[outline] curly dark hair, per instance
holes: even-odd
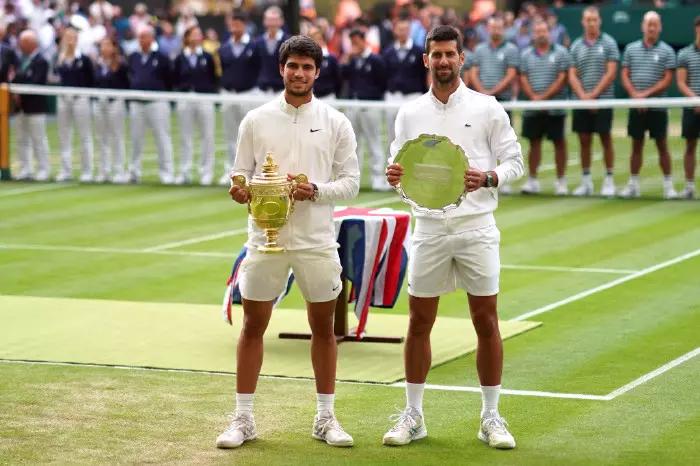
[[[320,68],[323,58],[323,54],[319,45],[309,37],[300,35],[295,35],[286,40],[281,46],[279,52],[279,64],[284,66],[291,55],[313,58],[316,68]]]

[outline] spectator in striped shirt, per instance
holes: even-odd
[[[696,97],[700,95],[700,15],[694,20],[695,32],[695,42],[680,50],[678,56],[677,81],[678,87],[682,94],[689,97]],[[688,199],[695,199],[695,183],[694,178],[696,162],[695,158],[697,139],[700,132],[700,107],[683,109],[682,130],[682,136],[686,141],[686,146],[684,158],[686,185],[681,197]]]
[[[662,27],[660,15],[653,11],[649,11],[644,15],[642,25],[643,38],[627,45],[623,53],[622,68],[622,84],[632,99],[646,99],[652,97],[663,97],[672,80],[672,71],[676,66],[675,54],[672,48],[659,38]],[[640,189],[639,174],[641,169],[645,134],[649,130],[650,137],[655,140],[659,155],[659,162],[664,175],[663,194],[665,199],[673,199],[679,197],[673,186],[671,175],[671,160],[667,144],[668,112],[665,108],[639,109],[630,109],[628,120],[628,133],[632,140],[632,151],[630,164],[631,174],[629,182],[619,193],[620,197],[629,198],[641,196]]]
[[[537,101],[553,99],[559,100],[567,97],[566,83],[568,70],[570,66],[570,55],[564,47],[550,42],[548,24],[540,19],[533,25],[533,46],[524,51],[520,59],[521,87],[528,100]],[[520,191],[525,194],[536,194],[540,192],[540,185],[537,179],[537,173],[541,158],[541,143],[544,136],[551,140],[554,146],[557,178],[554,188],[556,195],[566,195],[568,191],[565,175],[567,154],[564,127],[566,112],[562,110],[528,110],[523,113],[523,136],[529,139],[530,145],[528,160],[529,170],[529,178]]]
[[[609,35],[601,32],[601,17],[597,7],[590,6],[583,10],[582,19],[584,35],[575,40],[571,48],[572,65],[569,71],[569,83],[575,97],[581,100],[589,100],[601,98],[607,99],[614,98],[613,86],[620,56],[616,41]],[[594,188],[590,172],[591,166],[592,133],[598,133],[603,149],[606,174],[601,190],[601,196],[611,197],[615,195],[615,187],[613,178],[614,152],[611,134],[613,113],[612,108],[602,108],[598,109],[579,109],[573,111],[572,130],[579,135],[582,175],[581,184],[572,192],[576,196],[589,196],[593,194]]]
[[[517,46],[505,41],[504,22],[501,17],[494,16],[488,20],[487,27],[490,42],[479,44],[475,49],[472,60],[469,77],[470,87],[483,94],[494,96],[500,101],[506,101],[512,99],[512,88],[517,76],[517,72],[519,64],[519,52]],[[504,184],[498,188],[503,193],[509,194],[511,190],[509,184]],[[506,112],[510,118],[510,112]]]

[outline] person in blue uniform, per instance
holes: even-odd
[[[281,44],[290,37],[283,31],[284,21],[284,17],[281,9],[276,6],[270,6],[264,11],[263,22],[265,33],[256,40],[256,48],[260,56],[261,62],[260,72],[258,76],[258,88],[266,94],[272,95],[281,91],[284,87],[283,80],[279,68],[279,49]]]
[[[141,162],[146,124],[152,129],[155,139],[158,152],[160,181],[164,184],[172,184],[174,180],[172,143],[170,133],[170,104],[166,101],[130,101],[130,110],[132,145],[132,153],[129,168],[131,182],[139,182],[141,177]],[[139,50],[131,54],[128,60],[130,88],[137,90],[160,91],[170,91],[172,84],[172,66],[169,58],[158,50],[153,27],[149,26],[141,26],[137,33],[139,45]]]
[[[340,93],[342,85],[342,80],[339,61],[335,56],[328,51],[327,45],[323,34],[319,28],[314,26],[308,32],[309,37],[313,39],[321,48],[323,56],[320,69],[319,75],[314,84],[314,93],[315,97],[329,101],[334,100]]]
[[[216,124],[214,102],[179,101],[177,105],[177,113],[180,124],[181,150],[180,170],[175,180],[175,184],[190,184],[192,180],[194,126],[199,126],[202,148],[201,160],[199,169],[200,185],[210,185],[213,180],[214,161],[215,153],[214,136]],[[192,26],[186,30],[183,39],[183,50],[176,58],[174,64],[175,87],[176,91],[213,94],[217,92],[218,86],[214,57],[202,49],[203,34],[199,26]]]
[[[14,95],[15,107],[17,111],[16,132],[18,146],[19,164],[19,172],[15,179],[25,180],[47,181],[49,177],[49,162],[48,158],[49,148],[46,132],[46,114],[48,110],[47,97],[40,95]],[[19,54],[17,58],[15,75],[11,83],[24,84],[43,85],[47,84],[49,65],[40,53],[37,34],[32,30],[24,30],[18,38]],[[35,173],[32,157],[32,151],[38,167]]]
[[[385,63],[381,56],[373,53],[367,44],[364,30],[354,29],[350,32],[351,48],[351,57],[348,63],[341,67],[343,78],[348,81],[349,98],[354,99],[372,101],[382,101],[386,90],[387,72]],[[370,156],[371,185],[373,190],[391,190],[384,176],[386,164],[386,152],[381,140],[381,122],[382,110],[376,109],[362,108],[364,109],[353,109],[349,112],[354,129],[358,132],[358,146],[363,140],[367,145]],[[361,160],[361,152],[357,150]]]
[[[57,106],[57,120],[61,162],[61,168],[56,178],[57,181],[69,181],[72,177],[72,146],[73,127],[77,130],[80,142],[81,158],[81,169],[80,182],[93,182],[93,151],[91,109],[90,97],[83,96],[65,95],[58,97]],[[74,29],[69,27],[63,31],[56,68],[62,86],[77,87],[93,87],[94,74],[92,61],[78,50],[78,32]]]
[[[410,37],[411,24],[410,18],[398,18],[393,29],[395,42],[383,51],[382,56],[390,73],[388,72],[386,100],[391,102],[402,103],[418,98],[427,91],[427,73],[423,61],[423,49],[421,45],[413,42]],[[398,107],[386,111],[387,132],[389,141],[394,140],[394,123],[398,111]]]
[[[93,106],[94,110],[94,120],[100,157],[95,179],[97,183],[110,182],[121,184],[126,183],[129,179],[125,169],[125,151],[124,134],[126,110],[124,100],[105,95],[96,99]],[[115,40],[109,38],[105,38],[100,42],[99,53],[94,69],[94,86],[103,89],[129,89],[128,69],[119,47]]]
[[[235,12],[226,20],[231,37],[219,50],[219,56],[222,70],[221,83],[221,92],[225,94],[235,94],[242,97],[249,97],[257,93],[257,83],[260,70],[260,55],[253,40],[247,32],[249,24],[247,16],[241,12]],[[252,106],[248,104],[230,103],[223,103],[222,108],[223,123],[227,149],[227,157],[219,184],[224,185],[230,185],[229,173],[233,166],[236,154],[236,144],[240,123],[245,115]]]

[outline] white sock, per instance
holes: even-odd
[[[334,404],[335,394],[325,394],[317,393],[317,411],[319,415],[323,412],[327,412],[334,413]]]
[[[567,183],[567,178],[565,177],[559,177],[558,180],[559,183],[563,185],[566,185]]]
[[[665,175],[664,178],[664,183],[667,184],[672,184],[672,176],[670,175]]]
[[[588,183],[592,182],[592,176],[589,172],[588,174],[583,174],[582,177],[582,182],[584,183]]]
[[[406,389],[407,407],[413,408],[417,410],[422,416],[423,413],[423,397],[425,384],[423,383],[418,384],[406,382]]]
[[[629,183],[638,186],[640,182],[640,180],[639,175],[631,175],[630,178]]]
[[[687,180],[686,182],[686,186],[691,189],[694,190],[695,188],[695,181],[693,180]]]
[[[481,385],[482,397],[482,405],[481,418],[484,418],[498,416],[498,407],[501,385],[493,386],[485,386]]]
[[[246,414],[253,415],[254,397],[254,393],[236,393],[236,412]]]

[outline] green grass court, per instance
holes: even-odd
[[[642,179],[645,198],[632,201],[521,196],[503,197],[496,217],[502,234],[502,291],[499,298],[500,318],[513,324],[542,323],[505,340],[504,389],[500,404],[519,445],[512,451],[493,451],[476,440],[480,402],[473,352],[450,358],[430,372],[424,405],[430,437],[403,448],[382,447],[380,438],[391,423],[386,418],[405,402],[401,383],[338,383],[336,409],[340,422],[356,438],[354,449],[334,449],[309,438],[316,400],[313,382],[303,378],[262,377],[255,402],[259,439],[235,451],[215,450],[214,442],[234,404],[235,339],[241,324],[230,327],[219,317],[223,288],[232,263],[245,238],[245,208],[232,203],[223,188],[16,183],[0,183],[0,415],[0,464],[71,463],[360,464],[502,464],[507,465],[700,464],[700,332],[700,203],[659,201],[660,180],[654,154],[649,150]],[[352,371],[346,379],[368,380],[357,373],[402,368],[400,349],[378,360],[374,351],[350,348],[341,344],[340,370]],[[455,319],[445,335],[467,346],[469,325],[465,296],[454,294],[441,299],[440,318]],[[401,333],[406,324],[407,300],[404,292],[394,310],[371,309],[367,329]],[[285,347],[270,331],[265,364],[273,367],[293,352],[297,375],[310,368],[307,346]],[[352,204],[405,209],[394,194],[362,192]],[[273,316],[273,326],[302,325],[303,314],[279,309]],[[618,182],[626,181],[628,141],[617,137]],[[670,138],[677,184],[680,180],[682,140]],[[302,309],[302,299],[296,290],[281,305],[286,309]],[[145,166],[155,177],[155,151],[152,145]],[[114,364],[182,369],[173,371],[108,366]],[[544,187],[551,189],[552,168],[543,171]],[[40,359],[51,363],[34,364],[7,360]],[[578,181],[578,170],[572,165],[570,184]],[[544,152],[543,164],[552,163],[551,152]],[[95,364],[61,365],[61,360]],[[571,141],[571,162],[578,161]],[[52,132],[52,152],[58,145]]]

